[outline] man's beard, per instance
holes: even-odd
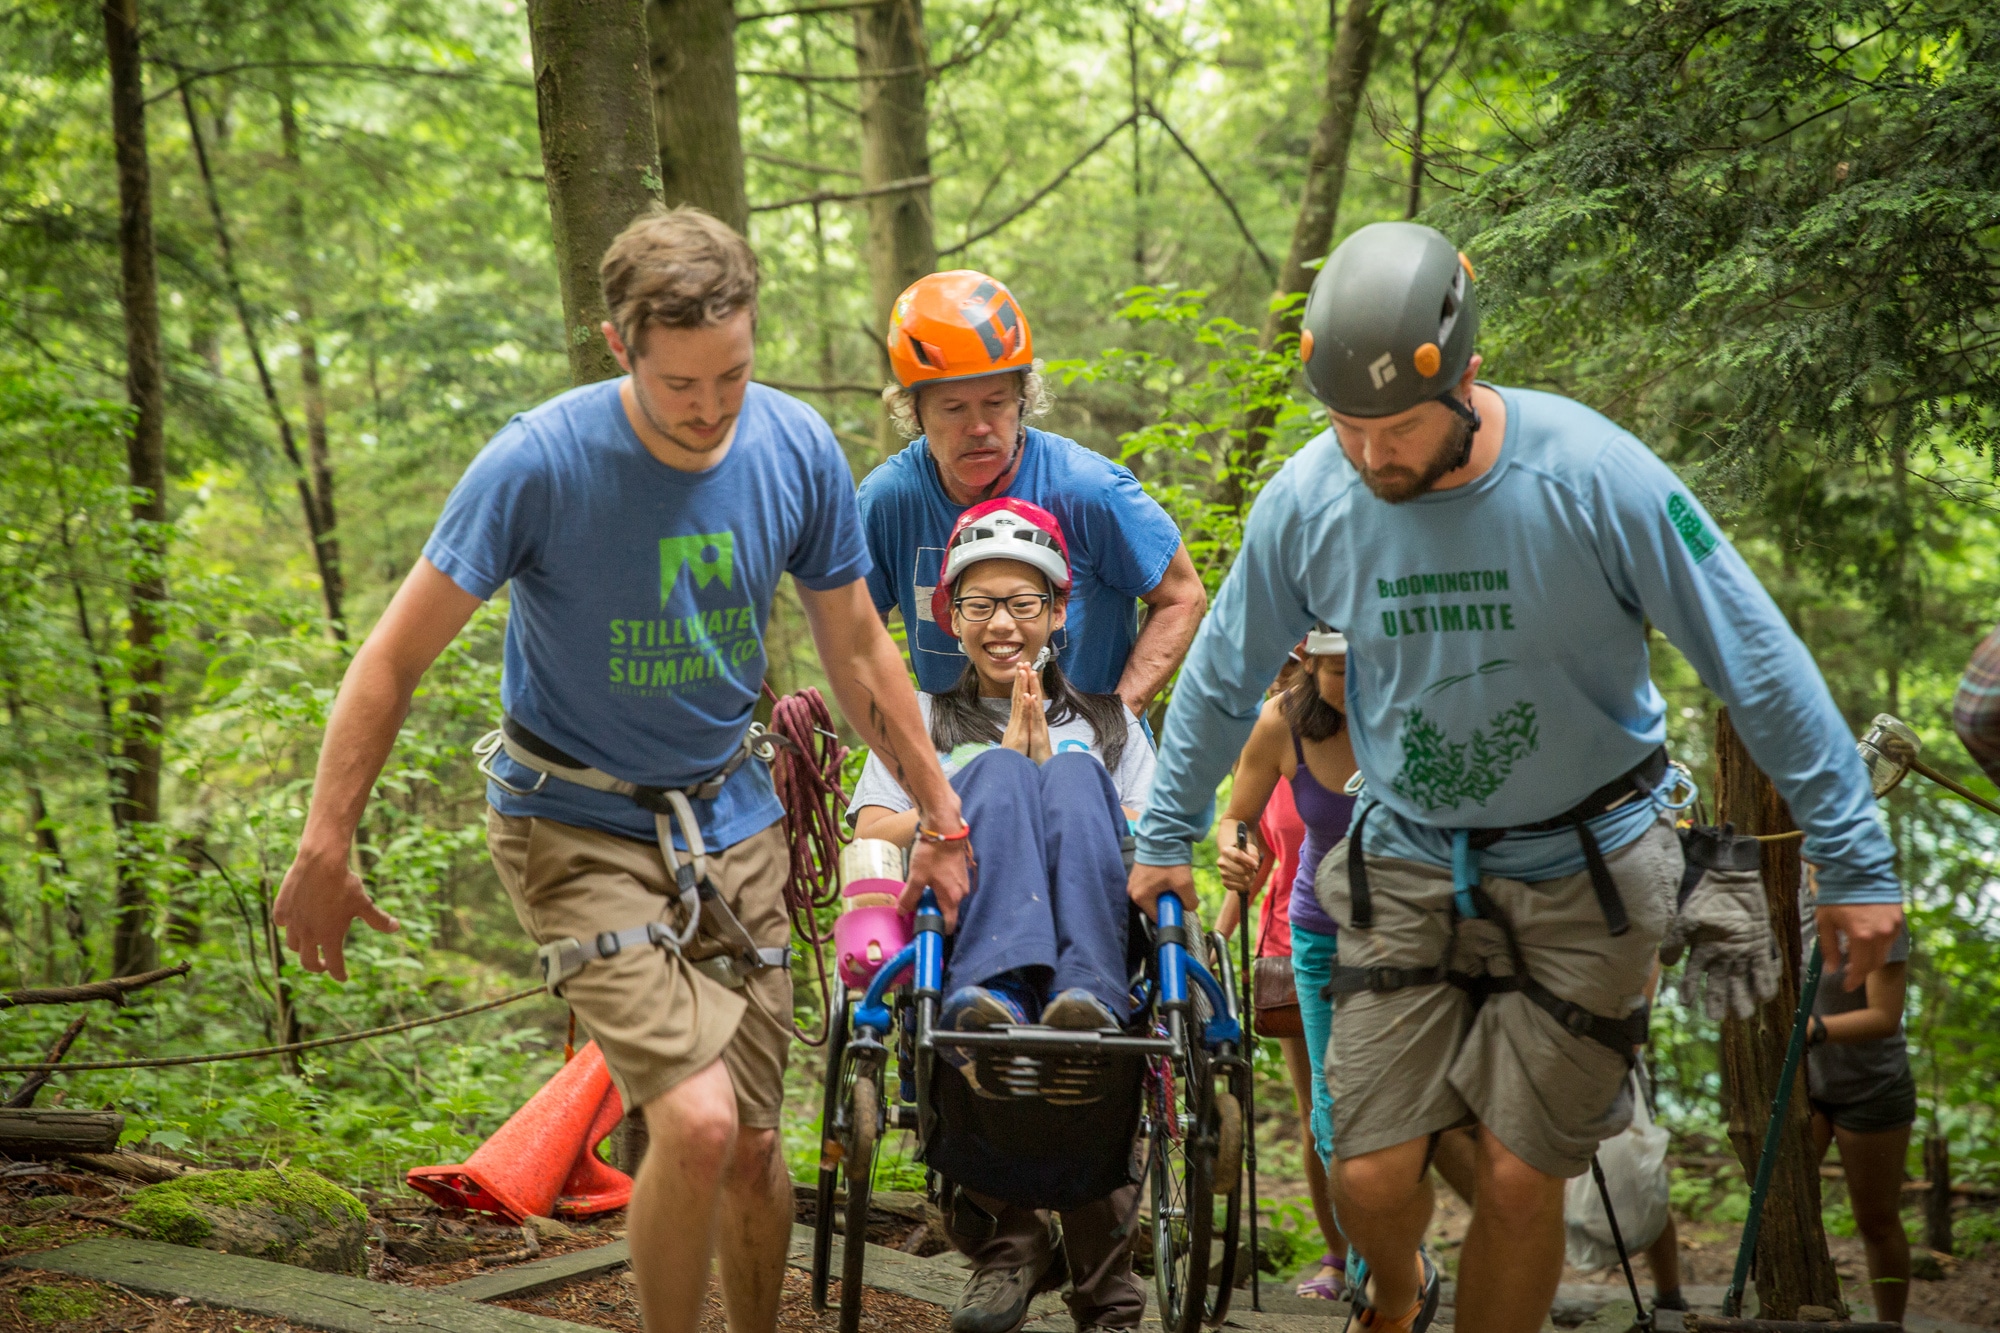
[[[633,396],[648,424],[657,432],[682,450],[697,455],[715,451],[731,438],[731,433],[726,429],[722,430],[711,444],[702,445],[683,438],[655,413],[634,377]]]
[[[1364,483],[1377,498],[1392,504],[1404,503],[1428,493],[1442,477],[1464,466],[1469,461],[1475,430],[1470,422],[1454,417],[1452,434],[1421,470],[1397,466],[1372,469],[1355,465]]]

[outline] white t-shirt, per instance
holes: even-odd
[[[1155,768],[1155,753],[1138,720],[1127,711],[1127,734],[1118,769],[1112,776],[1122,805],[1143,813],[1150,794]],[[850,820],[862,806],[875,806],[899,813],[913,808],[914,803],[878,757],[871,753],[866,761],[848,809]],[[1102,758],[1090,723],[1079,715],[1059,724],[1050,724],[1049,735],[1052,753],[1085,750]],[[974,756],[995,746],[990,743],[961,745],[937,757],[948,778]],[[981,698],[981,706],[993,714],[1003,729],[1012,709],[1010,698]],[[918,702],[927,727],[931,717],[933,696],[919,691]]]

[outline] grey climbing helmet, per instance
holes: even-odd
[[[1441,400],[1464,416],[1467,409],[1450,393],[1471,359],[1479,320],[1472,266],[1450,241],[1434,228],[1410,222],[1384,222],[1361,227],[1333,250],[1314,281],[1302,317],[1300,353],[1312,393],[1335,412],[1357,417],[1381,417],[1401,412],[1426,401]]]

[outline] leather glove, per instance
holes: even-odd
[[[1730,825],[1718,829],[1697,827],[1680,831],[1686,864],[1676,913],[1668,925],[1659,954],[1669,966],[1691,949],[1680,989],[1682,1000],[1693,1007],[1706,977],[1705,1012],[1714,1020],[1729,1016],[1746,1019],[1777,994],[1780,964],[1760,871],[1761,851],[1755,838],[1736,835]]]

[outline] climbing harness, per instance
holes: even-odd
[[[1493,993],[1519,992],[1545,1011],[1573,1036],[1597,1041],[1630,1062],[1646,1038],[1651,1006],[1644,1003],[1623,1018],[1607,1018],[1557,995],[1530,975],[1511,922],[1481,886],[1480,852],[1513,833],[1574,829],[1581,844],[1594,895],[1611,936],[1630,930],[1629,915],[1588,821],[1636,799],[1654,800],[1672,809],[1692,799],[1692,780],[1680,765],[1670,765],[1662,746],[1622,776],[1590,793],[1571,809],[1551,819],[1514,827],[1452,831],[1453,896],[1449,936],[1443,960],[1431,967],[1351,967],[1336,963],[1322,993],[1327,998],[1363,992],[1385,993],[1417,986],[1450,984],[1467,993],[1474,1014]],[[1513,973],[1499,976],[1460,972],[1450,968],[1461,922],[1473,919],[1488,919],[1499,928],[1508,950]],[[1363,804],[1349,833],[1347,863],[1352,929],[1373,929],[1373,905],[1363,847],[1365,821],[1376,805]],[[1669,773],[1675,774],[1673,786],[1660,795]]]
[[[583,939],[572,937],[542,945],[537,955],[546,991],[554,996],[590,962],[614,957],[629,947],[658,947],[685,958],[691,965],[731,989],[741,989],[756,971],[789,966],[790,944],[759,948],[722,898],[707,870],[705,845],[690,799],[714,800],[729,776],[751,757],[770,763],[781,742],[760,724],[752,723],[730,759],[705,781],[684,787],[645,786],[620,779],[575,759],[510,717],[474,745],[480,772],[511,794],[529,795],[542,790],[550,778],[626,797],[653,815],[660,852],[673,875],[686,924],[678,930],[656,921]],[[533,787],[521,788],[501,777],[493,767],[495,756],[502,753],[539,775]],[[673,829],[678,824],[689,858],[681,862],[674,846]],[[699,956],[689,950],[704,933],[709,947]]]

